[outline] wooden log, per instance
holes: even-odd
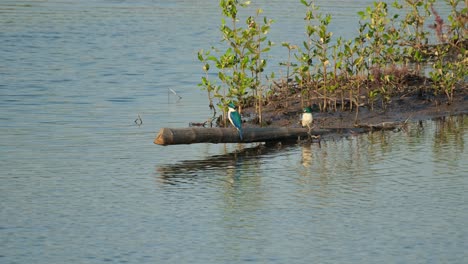
[[[243,133],[243,141],[240,140],[237,130],[233,128],[205,128],[191,127],[189,128],[162,128],[159,132],[154,141],[155,144],[162,145],[188,144],[199,143],[243,143],[276,141],[296,139],[299,137],[308,137],[308,129],[304,128],[268,127],[270,128],[244,128]],[[331,131],[327,129],[320,129],[311,131],[311,135],[320,135]]]

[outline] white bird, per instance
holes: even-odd
[[[308,127],[310,133],[313,121],[312,110],[310,107],[307,107],[303,109],[303,113],[301,119],[302,128],[303,127]]]

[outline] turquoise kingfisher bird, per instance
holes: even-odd
[[[242,122],[240,114],[236,111],[236,107],[231,101],[228,105],[229,110],[228,111],[228,118],[231,123],[238,131],[240,139],[243,140],[242,131]]]
[[[312,111],[311,107],[307,107],[303,109],[302,118],[301,116],[301,121],[302,127],[306,127],[307,126],[309,130],[309,134],[310,132],[313,121]]]

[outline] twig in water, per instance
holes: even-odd
[[[406,125],[412,116],[414,114],[410,114],[406,120],[405,120],[403,124]]]
[[[202,123],[192,122],[190,122],[189,125],[191,127],[205,127],[208,121],[206,121]]]
[[[139,114],[138,113],[138,118],[134,121],[136,125],[140,126],[144,123],[143,122]]]
[[[174,89],[168,88],[171,92],[179,98],[179,100],[183,98],[177,94],[178,93],[173,90]]]

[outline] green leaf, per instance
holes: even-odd
[[[337,69],[338,68],[341,68],[342,62],[343,61],[338,61],[336,64]]]
[[[217,58],[214,56],[209,56],[205,59],[207,60],[214,61],[214,62],[218,62],[218,58]]]
[[[241,60],[241,64],[243,67],[241,68],[245,68],[245,64],[246,66],[249,60],[249,58],[248,57],[244,57],[242,61]]]
[[[308,10],[306,13],[306,15],[304,19],[309,21],[310,20],[314,19],[314,18],[313,14],[311,10]]]
[[[307,25],[306,29],[307,33],[307,34],[309,37],[313,35],[314,34],[316,30],[315,27],[314,27],[311,25]]]
[[[414,57],[416,61],[420,61],[422,60],[422,56],[419,50],[416,50],[414,54]]]
[[[224,73],[220,72],[218,72],[218,78],[222,81],[224,82],[226,79]]]
[[[354,59],[353,65],[359,65],[363,62],[364,58],[362,57],[357,58],[355,61]]]
[[[402,7],[398,2],[398,0],[396,0],[392,3],[392,7],[396,8],[397,9],[401,9]]]
[[[331,15],[329,14],[327,14],[324,20],[325,23],[323,24],[328,25],[331,21]]]
[[[198,57],[199,61],[203,61],[203,55],[202,57],[203,50],[199,50],[198,53]]]

